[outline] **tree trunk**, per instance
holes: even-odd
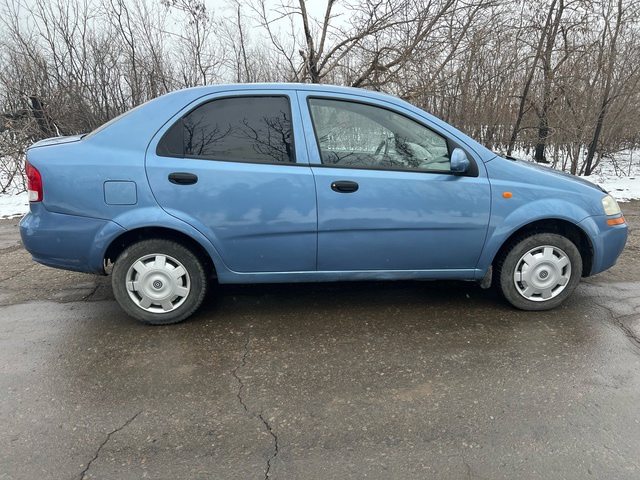
[[[611,93],[611,86],[613,78],[613,72],[616,61],[617,53],[617,42],[622,24],[623,8],[623,0],[618,0],[617,5],[617,11],[615,28],[612,34],[610,46],[610,52],[605,72],[606,77],[601,106],[596,123],[593,137],[588,150],[584,171],[585,176],[591,175],[593,166],[593,162],[609,105]],[[602,38],[603,44],[603,50],[606,40],[606,36],[609,29],[605,28]]]
[[[541,56],[545,40],[549,34],[549,30],[551,23],[554,9],[556,4],[556,0],[553,0],[549,8],[549,11],[539,40],[534,58],[522,93],[520,99],[518,114],[515,121],[507,150],[507,155],[511,155],[513,151],[521,126],[526,110],[526,105],[530,89],[535,73],[536,68]]]
[[[538,138],[535,151],[535,161],[541,163],[549,163],[546,157],[545,151],[550,130],[549,127],[549,112],[553,101],[552,96],[552,92],[554,77],[554,71],[552,65],[552,58],[556,43],[557,36],[564,9],[564,0],[560,0],[558,6],[557,11],[550,30],[547,33],[546,47],[544,52],[543,61],[543,75],[544,79],[543,84],[543,105],[540,114],[540,119],[538,131]],[[550,13],[554,10],[551,6]]]

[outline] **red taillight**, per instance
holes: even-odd
[[[28,190],[29,202],[41,202],[43,198],[43,189],[41,176],[39,171],[34,167],[26,160],[25,166],[25,170],[27,178]]]

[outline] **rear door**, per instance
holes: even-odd
[[[490,187],[485,173],[467,152],[472,161],[472,167],[466,175],[454,175],[450,170],[450,153],[457,144],[444,133],[392,105],[364,103],[357,97],[344,96],[339,98],[318,94],[301,94],[301,104],[307,104],[306,130],[314,137],[308,144],[318,198],[318,271],[429,271],[432,277],[472,277],[485,240],[490,214]]]
[[[150,185],[159,204],[169,213],[189,223],[206,235],[216,247],[227,267],[235,272],[276,272],[313,271],[316,267],[316,228],[317,224],[315,186],[304,148],[299,149],[294,126],[300,122],[296,98],[285,91],[267,90],[225,93],[204,98],[197,104],[187,109],[158,135],[161,139],[149,147],[146,166]]]

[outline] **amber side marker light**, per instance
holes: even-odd
[[[607,224],[610,226],[621,225],[626,223],[624,216],[623,216],[616,218],[607,220]]]
[[[505,198],[512,198],[513,195],[512,192],[503,192],[502,196]]]

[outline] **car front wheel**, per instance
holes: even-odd
[[[159,239],[141,241],[128,247],[118,258],[114,264],[112,275],[112,285],[115,298],[121,306],[128,314],[144,323],[155,325],[165,325],[183,321],[196,311],[202,302],[207,292],[207,277],[202,262],[189,249],[174,241]]]
[[[573,292],[580,281],[582,273],[582,258],[575,244],[563,236],[551,233],[538,233],[523,237],[512,244],[498,263],[497,276],[501,293],[511,304],[519,309],[537,311],[552,309],[559,305]]]

